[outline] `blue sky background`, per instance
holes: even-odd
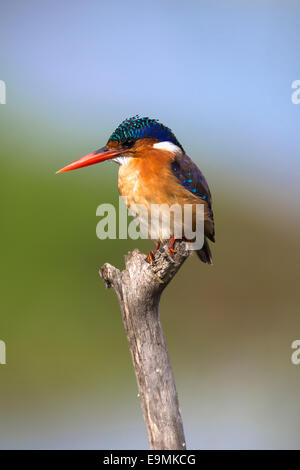
[[[252,175],[258,173],[258,180],[289,178],[291,187],[298,184],[299,168],[299,123],[300,107],[291,103],[291,82],[300,77],[300,67],[297,50],[300,19],[298,2],[263,1],[259,2],[177,2],[119,2],[67,2],[11,1],[1,5],[0,45],[1,78],[7,82],[8,103],[12,107],[5,112],[24,116],[28,125],[36,124],[41,137],[52,140],[55,127],[55,139],[60,138],[66,147],[71,144],[70,140],[81,142],[85,138],[91,142],[91,148],[102,143],[122,119],[138,113],[158,118],[173,129],[188,150],[200,164],[209,152],[214,154],[214,164],[229,170],[231,166],[243,175],[250,170]],[[61,159],[55,154],[52,159]]]

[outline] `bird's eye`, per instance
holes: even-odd
[[[135,140],[133,139],[128,139],[123,143],[123,147],[127,148],[131,148],[135,143]]]

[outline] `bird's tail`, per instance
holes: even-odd
[[[210,248],[206,237],[205,237],[203,246],[201,249],[196,252],[198,256],[203,263],[206,263],[211,265],[213,264],[212,260],[212,256]]]

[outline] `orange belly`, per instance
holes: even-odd
[[[180,226],[181,233],[184,233],[183,220],[182,216],[185,204],[195,206],[201,204],[204,208],[204,223],[205,231],[210,229],[209,225],[212,223],[210,220],[205,202],[184,188],[173,174],[171,168],[170,163],[165,161],[160,154],[158,157],[152,156],[150,159],[146,158],[131,158],[128,163],[120,166],[118,184],[120,193],[124,200],[128,208],[136,218],[142,230],[148,233],[148,237],[157,240],[164,241],[177,234]],[[177,203],[182,209],[181,214],[177,213],[171,216],[171,223],[164,224],[164,221],[168,221],[166,210],[162,205],[170,207]],[[154,217],[152,212],[150,233],[150,214],[153,209],[153,205],[160,205],[160,208],[154,210]],[[195,220],[193,216],[193,225],[195,224]]]

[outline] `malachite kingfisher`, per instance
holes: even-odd
[[[215,241],[214,219],[212,208],[212,197],[205,177],[197,166],[186,153],[172,131],[157,120],[144,117],[135,116],[122,122],[111,135],[105,146],[69,164],[56,173],[60,173],[84,167],[110,159],[119,164],[118,183],[119,191],[130,211],[135,214],[140,223],[137,207],[144,206],[150,211],[151,205],[168,205],[179,204],[182,208],[187,204],[195,207],[200,204],[204,209],[204,242],[202,248],[196,251],[200,259],[204,263],[212,264],[212,257],[208,240]],[[164,231],[159,227],[153,237],[156,241],[156,250],[160,244],[167,241],[164,236]],[[174,234],[169,232],[169,251],[171,255],[174,251]],[[148,261],[152,263],[154,250],[148,254]]]

